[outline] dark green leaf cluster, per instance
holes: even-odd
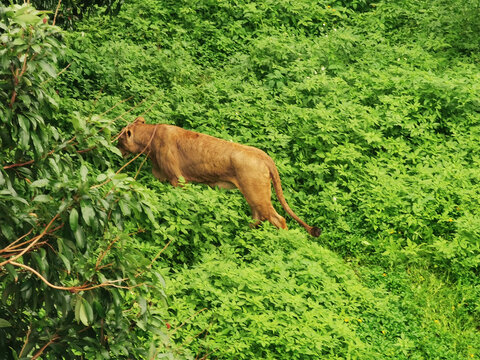
[[[64,117],[56,111],[55,93],[50,82],[57,74],[56,62],[62,51],[59,29],[43,23],[42,13],[26,5],[1,8],[2,43],[0,71],[3,86],[0,95],[3,126],[0,159],[0,358],[29,358],[47,355],[51,359],[100,356],[104,358],[125,358],[147,356],[149,346],[163,335],[164,323],[147,308],[151,298],[164,299],[163,278],[157,271],[149,270],[153,256],[147,257],[136,242],[131,239],[132,235],[153,226],[152,204],[132,178],[118,171],[116,166],[120,153],[111,141],[115,134],[112,120],[97,115],[86,118],[76,112]],[[144,344],[142,348],[127,348],[128,343]],[[130,222],[125,223],[126,208]]]
[[[58,28],[43,23],[42,18],[43,13],[35,10],[31,7],[17,5],[9,7],[0,7],[0,26],[2,30],[0,41],[2,48],[0,52],[0,101],[2,105],[0,109],[0,120],[7,131],[1,131],[0,140],[0,146],[5,149],[4,162],[19,161],[32,157],[39,158],[48,151],[44,146],[52,137],[58,140],[58,132],[40,114],[51,114],[58,105],[54,91],[46,84],[51,78],[56,76],[56,69],[51,65],[57,61],[57,56],[61,54],[62,48],[58,40],[59,32]]]

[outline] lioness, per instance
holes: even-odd
[[[143,117],[138,117],[133,123],[123,129],[118,139],[118,147],[124,157],[130,153],[146,153],[153,163],[153,175],[161,181],[168,181],[174,186],[178,186],[180,176],[187,181],[203,183],[224,188],[238,188],[243,194],[251,208],[255,226],[266,219],[278,228],[287,229],[286,220],[276,212],[271,202],[271,179],[278,199],[285,210],[289,214],[313,236],[318,237],[322,231],[317,227],[311,227],[299,218],[288,205],[284,197],[278,171],[272,159],[263,151],[253,147],[227,141],[203,134],[164,124],[146,124]]]

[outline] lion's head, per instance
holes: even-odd
[[[135,141],[135,135],[136,127],[140,124],[145,124],[145,119],[142,117],[137,117],[133,123],[127,126],[122,130],[118,139],[118,144],[117,146],[121,152],[123,157],[125,157],[131,153],[138,153],[143,151],[145,146],[140,144]]]

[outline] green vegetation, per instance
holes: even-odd
[[[0,357],[86,358],[299,359],[474,359],[480,357],[480,186],[480,39],[479,2],[471,0],[397,1],[245,1],[139,0],[123,3],[118,15],[109,16],[100,8],[65,32],[42,22],[44,14],[29,7],[1,8],[0,119],[7,130],[2,133],[0,160],[0,262],[11,261],[0,266]],[[249,229],[249,209],[240,193],[191,184],[178,189],[156,181],[141,158],[126,167],[111,141],[118,131],[140,114],[151,123],[168,123],[261,148],[271,155],[279,168],[287,201],[300,217],[324,230],[319,240],[311,237],[290,218],[288,231],[279,231],[267,223],[255,230]],[[45,281],[71,290],[52,289]]]

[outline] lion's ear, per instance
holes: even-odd
[[[135,119],[134,124],[143,124],[145,123],[145,119],[141,116],[140,116]]]

